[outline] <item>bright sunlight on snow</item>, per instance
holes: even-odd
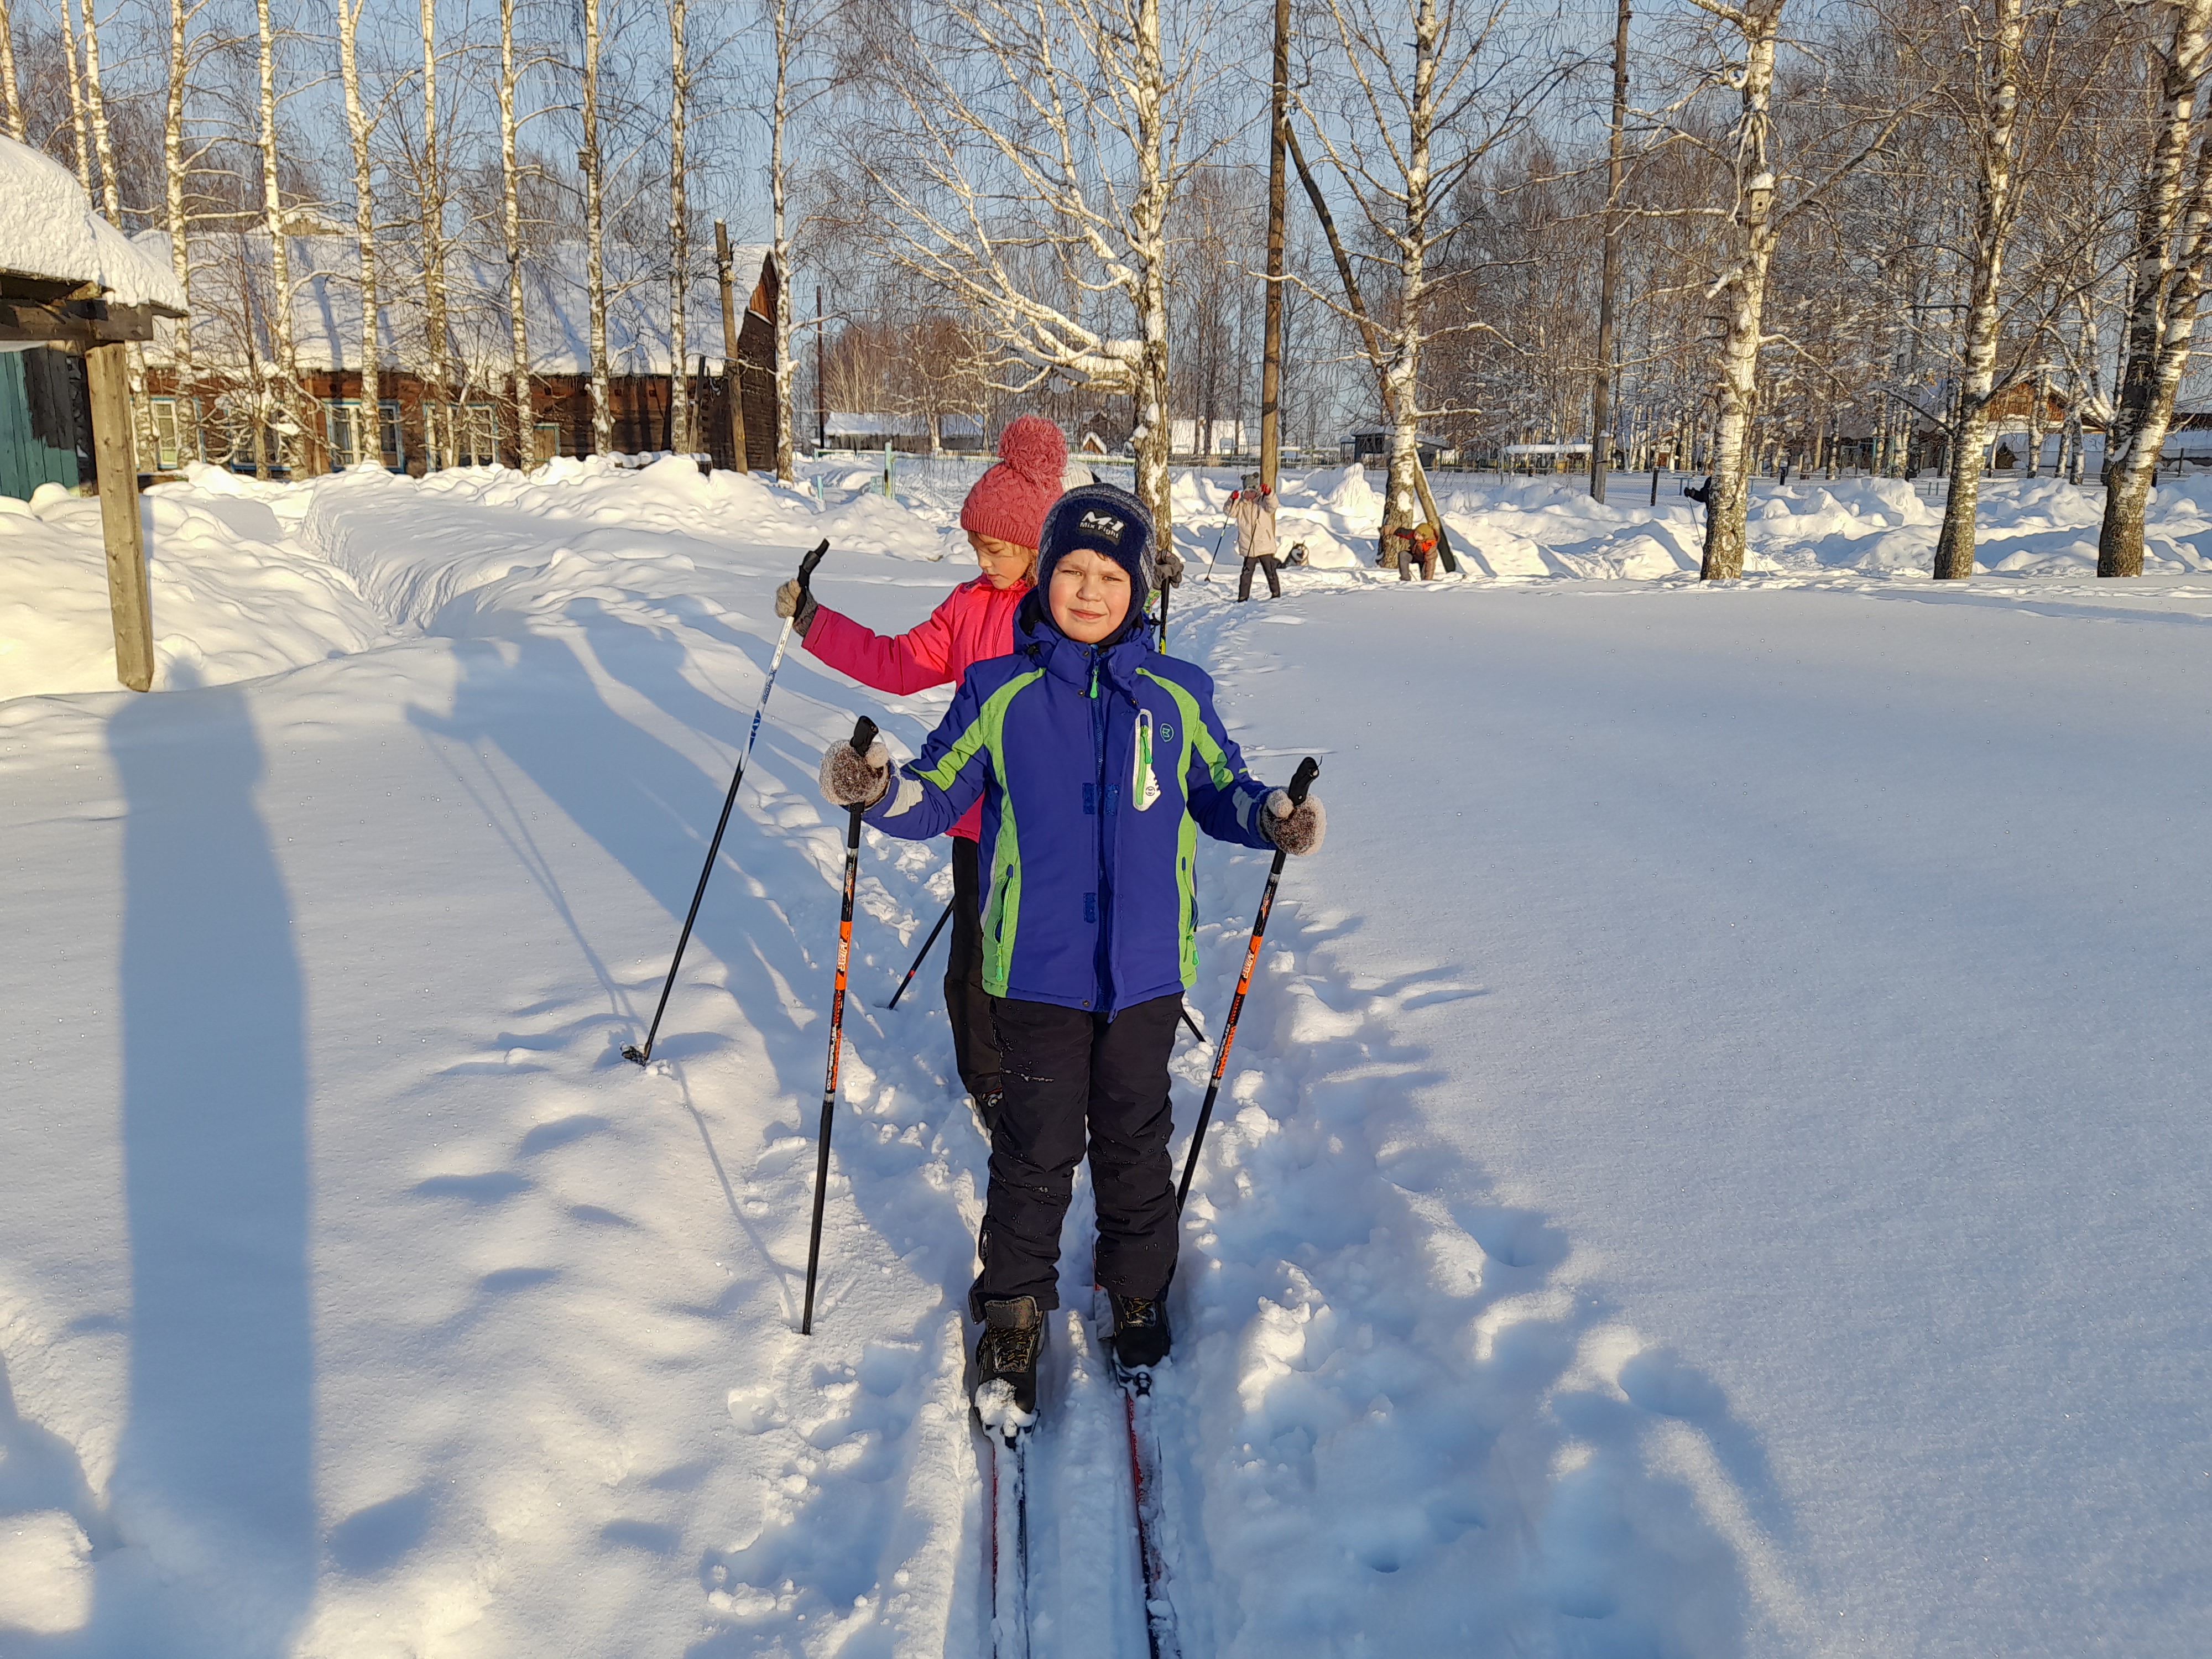
[[[1759,486],[1744,582],[1697,584],[1698,508],[1622,478],[1607,507],[1563,481],[1439,482],[1468,575],[1406,586],[1364,564],[1378,502],[1357,470],[1289,481],[1281,539],[1308,545],[1279,601],[1234,605],[1234,553],[1209,572],[1231,477],[1182,477],[1171,648],[1205,666],[1254,771],[1275,782],[1314,753],[1333,833],[1287,872],[1185,1218],[1174,1354],[1156,1387],[1164,1550],[1187,1655],[2197,1656],[2212,1620],[2205,986],[2212,964],[2212,491],[2160,488],[2142,580],[2096,583],[2094,498],[2052,481],[1986,486],[1978,579],[1927,581],[1936,513],[1897,482]],[[866,471],[790,489],[667,460],[259,484],[208,469],[146,495],[158,690],[114,690],[96,504],[55,492],[0,515],[0,808],[11,874],[0,981],[18,1036],[0,1137],[0,1652],[13,1659],[975,1654],[984,1645],[982,1459],[960,1382],[986,1149],[958,1087],[933,967],[895,1012],[881,1006],[951,892],[945,847],[866,836],[816,1334],[798,1335],[843,841],[816,762],[866,712],[910,756],[948,695],[883,699],[794,651],[785,662],[649,1072],[619,1058],[643,1034],[775,643],[774,588],[823,538],[822,597],[878,629],[908,627],[971,568],[951,489],[882,495]],[[1121,1414],[1088,1321],[1088,1201],[1078,1193],[1029,1469],[1036,1653],[1066,1659],[1146,1654]],[[1199,1024],[1220,1030],[1268,860],[1209,842],[1200,852]],[[1175,1060],[1179,1153],[1212,1058],[1186,1035]]]

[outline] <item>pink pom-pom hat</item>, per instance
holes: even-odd
[[[1064,435],[1052,421],[1035,415],[1018,417],[1004,429],[998,443],[1000,459],[969,490],[958,520],[963,530],[1033,550],[1039,545],[1043,517],[1060,495],[1067,453]]]

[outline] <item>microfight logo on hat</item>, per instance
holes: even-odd
[[[1086,510],[1079,522],[1079,530],[1096,531],[1117,538],[1126,531],[1127,520],[1097,509]]]

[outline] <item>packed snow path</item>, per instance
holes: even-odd
[[[1284,602],[1231,607],[1220,580],[1177,595],[1175,645],[1216,672],[1226,716],[1263,776],[1319,754],[1333,838],[1288,872],[1191,1209],[1160,1418],[1188,1653],[2192,1655],[2211,1613],[2204,1092],[2212,583],[1899,582],[1398,586],[1292,571]],[[868,710],[910,751],[944,697],[887,702],[790,657],[650,1075],[617,1058],[641,1033],[774,640],[769,594],[828,516],[763,490],[737,503],[661,475],[606,488],[340,480],[283,512],[398,641],[242,684],[0,702],[0,818],[11,878],[1,985],[21,1038],[0,1121],[0,1655],[934,1655],[981,1650],[979,1455],[957,1390],[983,1146],[954,1087],[933,964],[896,1015],[879,1008],[950,887],[942,850],[867,837],[817,1335],[795,1335],[842,841],[812,783],[819,749]],[[1117,1406],[1088,1333],[1078,1201],[1035,1467],[1039,1656],[1142,1654]],[[820,581],[825,599],[881,627],[908,622],[960,572],[865,498]],[[1199,1018],[1218,1030],[1267,860],[1208,847]],[[1208,1057],[1186,1041],[1176,1062],[1186,1131]]]

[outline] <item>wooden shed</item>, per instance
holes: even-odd
[[[150,689],[154,668],[151,621],[129,387],[131,345],[151,340],[156,316],[182,316],[182,292],[171,273],[93,211],[81,185],[67,169],[24,144],[0,137],[0,489],[27,495],[42,482],[79,487],[95,482],[100,494],[118,681],[135,691]]]

